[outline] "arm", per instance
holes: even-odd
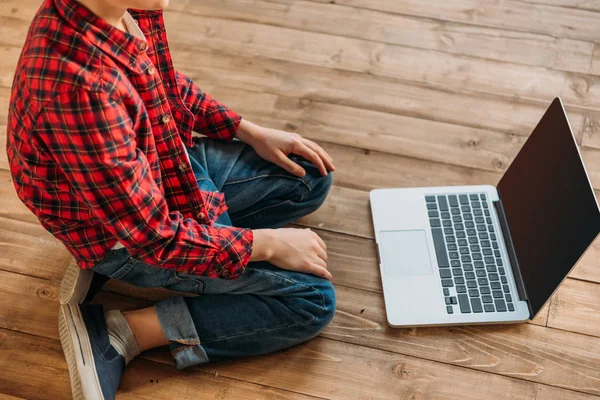
[[[166,201],[153,179],[146,156],[137,148],[132,120],[121,102],[104,93],[79,91],[61,94],[44,107],[38,118],[36,131],[69,181],[80,200],[84,202],[98,219],[127,249],[130,254],[152,265],[215,278],[235,279],[243,272],[252,255],[253,233],[250,229],[202,225],[192,218],[184,218],[179,211],[169,211]]]
[[[312,162],[319,170],[323,176],[327,175],[327,170],[334,171],[335,167],[332,159],[323,148],[313,141],[303,138],[299,134],[261,127],[246,120],[202,91],[188,76],[181,72],[176,71],[178,86],[183,101],[196,117],[194,130],[211,138],[232,141],[234,136],[253,147],[259,156],[279,166],[293,174],[302,177],[307,171],[288,157],[292,153],[297,154]]]
[[[199,86],[194,83],[189,76],[179,71],[175,71],[178,86],[182,100],[195,116],[195,122],[193,130],[206,136],[213,139],[221,139],[230,142],[234,137],[242,119],[242,117],[219,102],[213,99],[209,94],[202,91]]]

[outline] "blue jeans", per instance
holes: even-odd
[[[110,252],[93,270],[101,274],[142,287],[163,287],[180,292],[194,293],[200,295],[191,297],[177,296],[155,303],[158,318],[167,338],[176,368],[181,369],[192,365],[243,356],[259,355],[286,348],[305,341],[317,335],[334,317],[336,300],[334,289],[330,282],[316,276],[284,270],[265,262],[250,262],[242,276],[234,280],[217,279],[182,273],[148,264],[130,255],[124,247]],[[307,173],[303,178],[296,177],[277,166],[261,159],[251,147],[237,140],[230,144],[202,138],[188,152],[200,190],[223,192],[229,210],[218,218],[217,224],[247,227],[255,229],[280,227],[316,210],[324,201],[331,185],[331,173],[325,177],[321,176],[316,167],[300,157],[291,157],[306,169]]]

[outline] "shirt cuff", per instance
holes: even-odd
[[[237,279],[243,274],[250,260],[252,253],[254,237],[251,229],[232,227],[219,228],[219,233],[221,245],[221,249],[214,259],[215,271],[218,275],[217,277],[223,279]]]

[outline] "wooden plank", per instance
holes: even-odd
[[[594,118],[589,118],[588,116],[584,116],[583,126],[583,130],[581,132],[581,142],[580,142],[583,147],[587,147],[600,149],[600,122]]]
[[[60,342],[57,340],[0,329],[0,369],[4,372],[0,377],[0,390],[10,396],[0,395],[0,399],[17,399],[11,395],[22,396],[32,399],[65,399],[71,397],[71,390],[68,372]],[[233,398],[238,399],[294,399],[305,400],[315,398],[307,396],[244,382],[212,374],[197,372],[191,374],[178,371],[169,365],[137,358],[126,367],[116,398],[139,399],[175,399],[184,398],[188,392],[202,393],[202,398],[215,399]]]
[[[600,34],[597,22],[598,14],[592,11],[565,8],[552,6],[544,4],[528,4],[518,0],[507,0],[500,2],[492,0],[450,0],[438,3],[433,7],[423,7],[423,3],[418,0],[400,0],[396,1],[378,0],[336,0],[336,3],[363,8],[378,10],[407,15],[419,16],[447,21],[462,22],[467,24],[500,28],[516,31],[534,32],[548,34],[553,36],[596,41]],[[322,2],[328,2],[328,0],[312,0]]]
[[[4,169],[8,170],[9,168],[8,161],[8,157],[6,149],[7,130],[7,126],[5,125],[0,125],[0,149],[2,149],[2,151],[0,151],[0,170]]]
[[[66,399],[71,397],[71,389],[68,371],[59,340],[7,330],[0,328],[0,371],[0,392],[13,396],[23,397],[31,400],[36,399]],[[52,313],[56,318],[56,307],[54,303]]]
[[[457,369],[447,365],[357,346],[349,348],[347,343],[328,340],[314,340],[305,345],[296,347],[288,351],[268,356],[237,360],[233,364],[220,363],[199,368],[202,370],[233,378],[300,393],[335,398],[348,398],[351,391],[357,389],[348,386],[359,376],[363,376],[369,388],[366,392],[376,398],[384,398],[394,391],[415,389],[438,392],[443,384],[451,388],[451,394],[456,395],[465,388],[451,384],[451,377],[464,374],[463,380],[468,376],[483,380],[496,398],[510,398],[502,394],[506,385],[513,390],[513,395],[523,396],[524,392],[531,393],[533,385],[522,381],[463,369]],[[1,327],[33,334],[57,340],[56,299],[49,301],[26,294],[35,293],[37,287],[56,288],[57,283],[20,275],[11,278],[13,290],[9,299],[0,299],[0,309],[7,318],[0,320]],[[109,309],[117,305],[122,309],[138,308],[147,302],[125,297],[105,294],[93,299],[102,303]],[[395,375],[394,371],[382,373],[384,366],[391,362],[409,366],[411,372],[421,374],[426,370],[428,379],[390,379]],[[145,358],[171,365],[173,360],[164,347],[143,354]],[[24,318],[23,309],[33,309],[35,306],[37,314]],[[299,384],[298,374],[300,370],[311,385]],[[7,274],[16,275],[7,272],[0,272],[1,283],[9,280]],[[373,367],[362,372],[368,360]],[[348,375],[348,371],[356,371],[357,376]],[[345,384],[335,384],[331,388],[332,382],[341,382]],[[0,286],[1,293],[5,293],[4,287]],[[281,364],[276,369],[272,363]],[[257,367],[262,371],[257,374]],[[275,373],[280,377],[276,380]]]
[[[571,8],[575,8],[583,10],[600,11],[600,4],[595,0],[520,0],[528,3],[537,4],[541,4],[552,5]]]
[[[57,311],[58,299],[58,283],[46,280],[4,271],[0,271],[0,305],[2,309],[0,323],[0,328],[22,332],[54,339],[58,339]]]
[[[9,218],[0,217],[0,258],[0,269],[38,277],[54,281],[61,281],[64,270],[71,260],[72,256],[60,241],[55,238],[39,224],[25,222]]]
[[[42,1],[38,0],[3,0],[3,6],[0,11],[0,16],[9,17],[17,20],[30,21],[32,20],[37,10],[41,6]]]
[[[511,31],[414,17],[340,5],[332,2],[318,3],[308,1],[278,2],[255,0],[212,0],[200,2],[188,2],[180,0],[170,2],[169,10],[176,9],[190,15],[198,15],[265,24],[367,40],[383,43],[400,45],[496,60],[583,73],[588,73],[590,68],[590,59],[593,48],[592,42],[558,38],[547,35]],[[342,25],[331,21],[345,21]]]
[[[581,149],[582,157],[592,185],[596,189],[600,189],[600,149],[597,149],[589,147],[585,147]]]
[[[590,73],[597,75],[600,75],[600,44],[596,43],[594,47],[590,71]]]
[[[381,356],[373,357],[371,350],[363,347],[355,347],[352,352],[346,351],[343,343],[317,338],[304,345],[298,346],[284,352],[286,357],[284,362],[275,355],[236,361],[235,363],[223,363],[219,366],[209,364],[199,368],[224,375],[235,374],[250,380],[257,380],[273,386],[298,387],[318,393],[333,399],[362,398],[458,398],[477,399],[486,398],[534,399],[537,385],[522,385],[526,382],[515,380],[507,381],[508,386],[502,391],[496,390],[496,383],[481,379],[499,375],[473,373],[469,370],[454,368],[449,376],[443,376],[435,363],[431,367],[417,363],[417,359],[380,352]],[[444,389],[439,384],[447,379],[453,380],[452,384]],[[569,398],[570,391],[556,389],[562,392],[563,398]],[[165,354],[156,354],[156,359],[166,359]],[[473,393],[474,384],[478,388],[477,393]],[[302,382],[298,382],[298,376],[303,376]],[[306,382],[310,382],[310,387],[306,387]],[[469,379],[468,384],[462,379]]]
[[[239,55],[229,56],[199,48],[192,51],[187,48],[177,49],[175,44],[173,51],[174,56],[204,89],[217,85],[237,89],[244,88],[254,91],[275,93],[290,97],[300,97],[303,101],[315,100],[392,113],[491,130],[496,130],[526,136],[532,131],[547,106],[524,103],[520,100],[508,100],[450,93],[430,88],[413,86],[369,75],[337,71],[316,67],[303,66],[283,61],[248,59],[242,62]],[[584,124],[600,123],[600,113],[568,108],[569,118],[578,138],[584,130]],[[0,97],[9,96],[9,88],[4,93],[0,92]],[[7,118],[0,116],[0,123],[5,123]],[[198,57],[203,58],[203,63],[196,63]]]
[[[216,374],[210,374],[199,370],[191,371],[179,371],[169,365],[146,360],[142,358],[136,358],[128,365],[119,388],[120,395],[116,398],[126,399],[133,398],[143,400],[168,399],[181,399],[188,398],[193,392],[192,399],[201,394],[201,398],[218,400],[231,399],[253,400],[257,399],[280,400],[305,400],[321,398],[241,381],[229,378]]]
[[[486,325],[444,328],[429,328],[395,329],[387,325],[382,297],[378,294],[344,287],[336,287],[338,301],[336,317],[323,333],[325,337],[394,352],[494,373],[600,395],[600,369],[596,360],[600,351],[600,339],[553,330],[531,324]],[[585,337],[585,344],[579,341]]]
[[[39,221],[33,212],[30,211],[19,198],[15,189],[11,175],[9,170],[4,169],[0,169],[0,217],[9,218],[32,223],[39,224]]]
[[[496,173],[443,164],[367,150],[356,149],[329,143],[320,142],[321,146],[328,152],[335,161],[337,167],[333,176],[336,184],[357,189],[368,190],[384,187],[410,187],[433,186],[485,184],[495,185],[502,175]]]
[[[600,268],[597,267],[600,265],[600,238],[597,238],[590,247],[569,275],[569,277],[592,282],[600,283]]]
[[[432,86],[462,93],[478,93],[527,99],[547,106],[559,93],[566,104],[600,111],[600,88],[594,85],[586,76],[550,70],[546,68],[503,63],[470,57],[348,38],[238,21],[233,21],[174,12],[165,12],[165,19],[169,26],[178,26],[169,35],[170,42],[193,47],[205,47],[238,56],[263,57],[356,72],[371,74],[417,84]],[[199,22],[206,28],[201,31],[195,27]]]
[[[374,237],[370,206],[368,192],[360,190],[337,186],[333,186],[324,204],[315,212],[296,221],[301,225],[373,239]]]
[[[548,326],[574,332],[578,332],[600,337],[600,284],[575,280],[567,279],[560,288],[553,299],[548,319]]]
[[[14,74],[19,56],[21,52],[21,48],[14,46],[0,46],[0,86],[7,87],[11,87],[13,82]]]
[[[4,394],[0,393],[0,400],[26,400],[22,398],[21,397],[17,397]]]
[[[563,400],[567,399],[572,400],[597,400],[599,396],[595,396],[578,392],[571,391],[567,392],[562,389],[557,388],[552,386],[542,385],[538,385],[537,388],[536,400]]]
[[[296,132],[309,139],[318,140],[360,148],[396,154],[496,172],[505,171],[528,137],[500,132],[468,127],[423,119],[319,102],[267,94],[258,94],[244,90],[218,87],[213,90],[211,95],[223,100],[230,107],[240,113],[248,119],[265,126]]]
[[[25,19],[21,19],[13,17],[0,16],[0,46],[12,46],[20,48],[24,45],[24,43],[28,29],[31,23],[31,18]],[[6,10],[3,6],[1,10]]]
[[[522,324],[516,325],[405,329],[392,329],[386,325],[383,301],[379,293],[358,290],[338,286],[336,290],[338,301],[338,311],[334,321],[326,330],[324,335],[340,340],[408,355],[516,377],[537,382],[552,382],[556,385],[594,393],[599,388],[593,384],[600,372],[592,356],[600,351],[600,341],[592,337]],[[53,337],[56,333],[55,308],[56,300],[50,301],[26,294],[36,292],[32,287],[58,284],[19,275],[17,279],[22,280],[13,285],[23,291],[12,297],[19,298],[29,309],[42,308],[42,304],[54,303],[54,307],[46,308],[53,316],[49,318],[35,317],[46,324],[26,325],[29,333]],[[93,301],[103,303],[108,308],[132,309],[146,306],[148,302],[101,292]],[[16,302],[1,301],[2,314],[10,317],[4,322],[16,326],[15,320],[23,319],[22,314],[15,311]],[[6,281],[8,272],[3,275],[1,281]],[[23,280],[29,280],[30,284],[23,284]],[[565,347],[569,349],[568,356],[564,351]],[[236,379],[247,379],[236,375]],[[272,385],[262,381],[256,383]],[[295,392],[296,388],[286,388]]]
[[[516,98],[509,100],[502,98],[444,91],[438,88],[417,86],[372,75],[297,64],[289,61],[271,60],[259,57],[244,57],[202,48],[191,49],[185,45],[172,44],[171,47],[176,67],[187,73],[202,87],[208,91],[217,86],[249,90],[262,93],[268,93],[365,109],[403,115],[449,123],[528,136],[547,108],[547,104],[535,104]],[[600,113],[566,107],[572,127],[578,138],[584,131],[584,123],[600,123]],[[197,62],[198,57],[202,59],[202,63]]]
[[[8,88],[0,88],[0,125],[6,125],[6,120],[7,122],[8,115],[10,96],[10,89]],[[5,153],[6,149],[4,149]]]

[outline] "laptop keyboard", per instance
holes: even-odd
[[[515,312],[513,298],[506,276],[506,266],[500,252],[495,230],[493,226],[488,202],[485,193],[445,195],[431,195],[425,196],[426,203],[439,269],[447,314],[464,313]]]

